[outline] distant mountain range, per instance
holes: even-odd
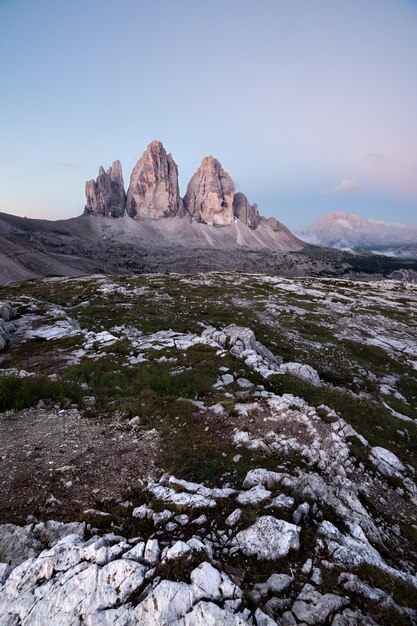
[[[386,247],[408,246],[417,243],[417,227],[386,223],[372,219],[365,219],[353,214],[349,214],[341,212],[331,212],[315,221],[305,232],[306,238],[309,242],[332,247],[345,248],[363,248],[368,249]]]

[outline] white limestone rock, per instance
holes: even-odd
[[[146,504],[144,504],[140,506],[133,509],[132,513],[132,517],[133,517],[140,519],[153,519],[154,513],[152,509]]]
[[[259,583],[255,585],[252,591],[251,595],[255,598],[266,598],[269,593],[276,594],[280,594],[288,588],[294,580],[293,577],[286,574],[272,574],[265,583]]]
[[[145,542],[139,541],[138,543],[129,550],[123,554],[122,558],[131,560],[139,562],[143,562],[144,555],[145,549]]]
[[[163,579],[155,588],[134,610],[134,624],[138,626],[149,626],[149,624],[170,624],[184,617],[191,609],[196,601],[202,597],[201,593],[197,593],[197,588],[182,582],[174,582]]]
[[[298,621],[313,626],[324,623],[328,616],[338,611],[348,604],[348,600],[343,597],[328,593],[323,595],[318,592],[312,585],[306,584],[301,591],[292,607],[292,611]]]
[[[163,560],[169,561],[170,560],[179,558],[191,552],[191,548],[188,544],[183,541],[177,541],[176,543],[166,550],[163,554]]]
[[[320,378],[316,370],[310,366],[306,364],[292,362],[280,364],[280,373],[285,374],[289,374],[298,378],[312,385],[317,387],[321,387],[321,383]]]
[[[246,555],[256,555],[259,560],[274,560],[286,556],[290,550],[298,550],[300,546],[299,536],[300,532],[300,528],[283,520],[277,519],[271,516],[262,516],[253,525],[237,534],[236,539],[239,547]]]
[[[160,550],[158,542],[156,539],[148,539],[145,545],[144,554],[143,558],[144,562],[152,566],[157,564],[159,560]]]
[[[384,560],[376,549],[371,545],[361,527],[358,524],[348,523],[350,534],[342,534],[330,521],[323,521],[318,530],[319,534],[325,537],[328,550],[334,563],[348,569],[357,567],[363,563],[377,567],[388,574],[392,577],[403,580],[417,588],[417,577],[389,566]]]
[[[276,621],[266,614],[259,608],[255,611],[254,618],[255,616],[256,626],[278,626]]]
[[[249,626],[249,622],[245,620],[241,616],[228,611],[211,602],[201,601],[195,605],[191,611],[183,619],[173,622],[171,626]]]
[[[295,499],[289,496],[285,496],[284,494],[280,494],[280,495],[274,498],[271,503],[271,508],[278,508],[291,509],[294,505]]]
[[[156,498],[162,502],[175,504],[191,508],[211,508],[216,506],[216,502],[214,498],[205,496],[195,493],[179,492],[169,487],[165,487],[157,483],[149,483],[147,487],[148,491]]]
[[[284,475],[280,473],[268,470],[261,468],[256,468],[248,472],[244,480],[243,485],[244,488],[248,488],[252,487],[256,485],[262,485],[270,488],[275,486],[281,483]]]
[[[211,564],[204,562],[192,571],[190,577],[191,582],[198,588],[200,597],[210,600],[215,601],[240,598],[242,597],[242,592],[238,586],[234,584],[226,574],[215,569]]]
[[[84,537],[84,533],[85,527],[84,523],[67,523],[52,521],[48,521],[32,525],[28,525],[23,527],[10,524],[6,524],[0,525],[0,545],[4,547],[4,558],[14,566],[19,564],[31,557],[36,557],[46,548],[51,548],[68,535],[77,535],[80,539]]]
[[[239,521],[242,515],[242,510],[238,508],[239,509],[236,509],[226,518],[225,523],[227,526],[232,527],[236,526],[236,525]]]
[[[237,498],[237,502],[241,505],[255,505],[260,503],[270,498],[273,492],[267,490],[261,485],[256,485],[247,491],[241,492]]]
[[[405,470],[404,465],[396,455],[390,451],[380,446],[377,446],[370,449],[370,460],[384,476],[394,477],[398,477],[402,478],[402,474]]]

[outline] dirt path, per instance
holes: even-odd
[[[41,519],[73,520],[78,518],[84,509],[93,506],[96,499],[121,496],[124,490],[135,483],[138,478],[152,475],[157,451],[157,438],[153,432],[134,431],[125,422],[81,417],[76,409],[61,411],[31,409],[19,412],[7,412],[0,415],[0,523],[23,523],[30,513]]]

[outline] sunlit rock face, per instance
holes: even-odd
[[[192,177],[187,187],[187,192],[184,198],[184,206],[186,210],[196,221],[213,225],[226,225],[232,223],[234,218],[233,211],[233,200],[235,192],[235,187],[233,181],[227,172],[223,168],[218,160],[211,156],[204,157],[198,170]]]
[[[114,217],[121,217],[125,212],[126,199],[121,162],[116,159],[106,172],[101,166],[96,180],[93,179],[86,182],[85,192],[86,198],[86,203],[84,212],[87,214],[110,215]]]
[[[156,219],[163,217],[183,216],[183,204],[179,194],[178,177],[178,168],[171,155],[167,154],[161,142],[153,140],[147,148],[133,170],[127,195],[126,211],[129,216],[135,219],[147,218]]]

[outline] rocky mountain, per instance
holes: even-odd
[[[403,245],[417,243],[417,227],[386,223],[371,219],[365,219],[353,214],[349,214],[341,212],[331,212],[317,220],[305,231],[309,238],[314,237],[316,242],[320,244],[335,247],[346,247],[353,248],[357,247],[370,248],[377,246]]]
[[[105,173],[104,167],[100,167],[98,176],[95,180],[93,179],[86,182],[85,191],[86,199],[85,214],[102,215],[116,217],[124,216],[126,205],[126,194],[124,188],[124,184],[121,163],[117,159]]]
[[[204,157],[198,170],[192,177],[187,187],[187,192],[184,198],[184,205],[187,212],[198,222],[214,225],[219,225],[223,226],[232,223],[234,218],[233,203],[235,192],[235,187],[231,178],[221,165],[218,160],[210,156]]]
[[[87,181],[85,214],[121,217],[126,214],[137,221],[148,220],[158,220],[162,218],[184,218],[203,225],[220,227],[229,226],[238,222],[254,231],[261,227],[254,243],[255,247],[272,247],[299,250],[304,244],[295,238],[286,227],[274,218],[261,217],[257,204],[251,204],[243,192],[236,192],[234,182],[218,160],[211,155],[203,158],[200,166],[189,182],[184,199],[180,197],[178,178],[178,166],[160,141],[152,141],[148,146],[134,168],[130,180],[126,202],[122,179],[120,162],[116,161],[106,174],[101,167],[97,180]],[[238,233],[236,243],[248,244]],[[203,229],[201,239],[209,234]],[[270,231],[277,234],[271,236]]]
[[[313,248],[293,235],[287,227],[273,217],[262,217],[256,204],[251,204],[244,193],[235,191],[233,180],[214,156],[205,157],[188,185],[184,201],[180,197],[177,165],[160,142],[154,141],[147,148],[133,170],[127,196],[124,187],[121,163],[116,160],[106,172],[101,166],[97,179],[87,182],[84,214],[76,218],[54,221],[23,218],[0,212],[0,283],[25,280],[48,275],[75,276],[100,272],[126,273],[157,272],[203,272],[229,270],[243,270],[285,276],[313,275],[340,276],[389,276],[391,272],[404,269],[404,276],[413,276],[417,268],[417,262],[411,259],[398,260],[369,255],[355,256],[342,252]]]
[[[167,154],[161,142],[153,141],[147,148],[133,170],[127,194],[126,211],[129,216],[135,219],[154,219],[178,216],[183,216],[183,203],[179,193],[178,176],[178,168],[171,155]]]

